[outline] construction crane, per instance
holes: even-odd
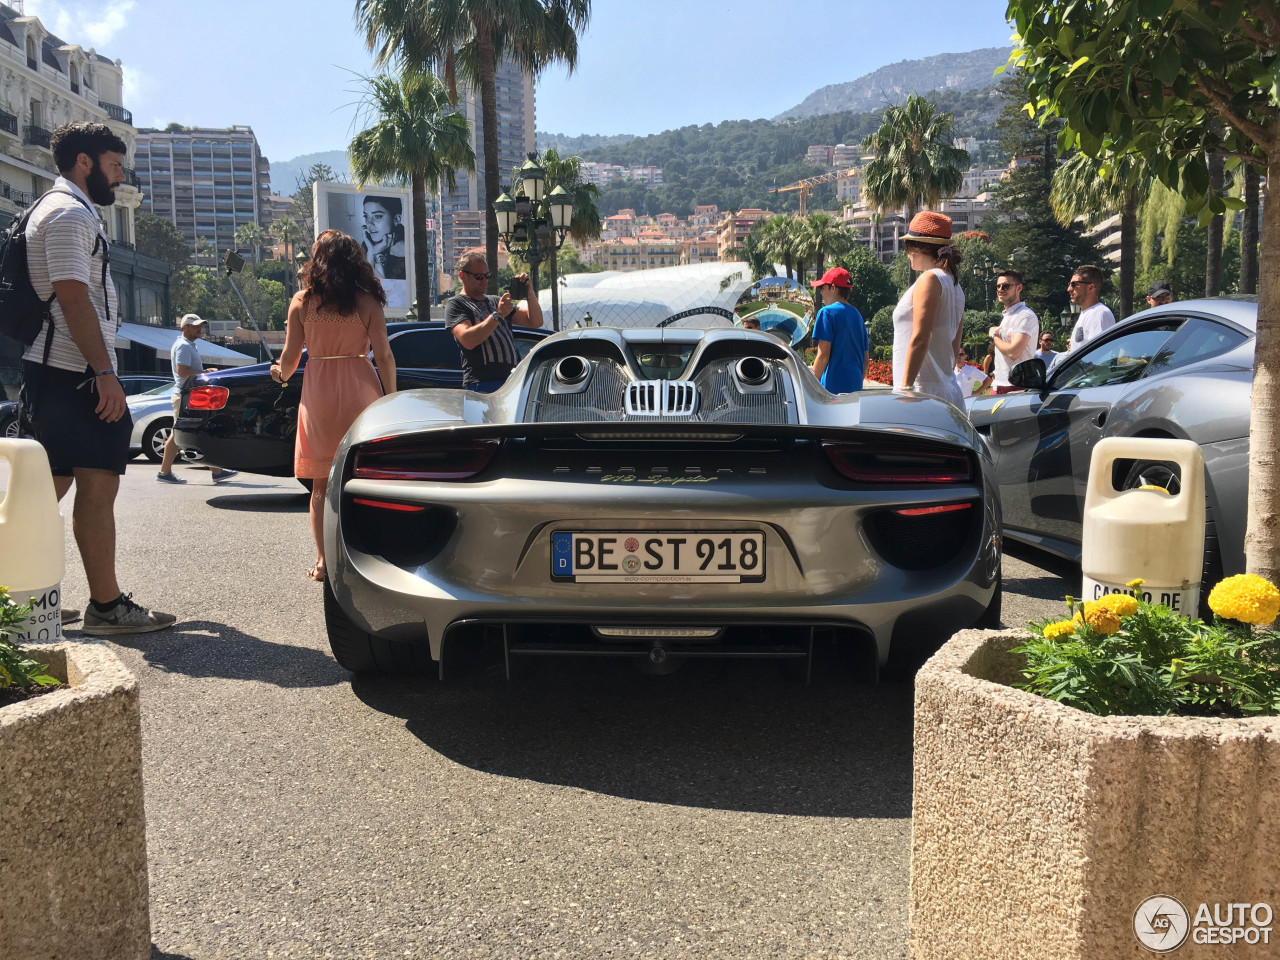
[[[782,187],[772,188],[766,192],[777,193],[799,191],[799,215],[803,218],[806,214],[808,193],[815,187],[824,184],[833,182],[841,178],[852,176],[860,172],[859,168],[852,168],[846,170],[834,171],[817,176],[804,179]]]

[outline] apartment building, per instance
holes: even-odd
[[[838,178],[836,182],[836,198],[842,204],[858,204],[862,202],[862,169],[858,167],[850,168],[849,175]]]
[[[743,208],[724,217],[719,226],[719,241],[718,258],[726,261],[729,250],[744,245],[746,237],[757,222],[771,216],[771,212],[757,208]]]
[[[583,161],[580,166],[580,172],[584,181],[602,187],[616,180],[631,180],[655,187],[662,186],[665,182],[663,168],[653,165],[626,166],[592,161]]]
[[[833,154],[833,147],[829,145],[810,145],[806,152],[806,162],[815,166],[831,166]]]
[[[688,264],[714,262],[719,261],[719,238],[717,234],[711,233],[705,233],[695,237],[681,240],[679,244],[680,264]]]
[[[111,243],[110,270],[119,298],[122,322],[163,325],[169,317],[169,264],[135,252],[134,214],[143,200],[131,165],[137,136],[130,111],[123,106],[121,61],[66,41],[50,32],[40,20],[0,3],[0,229],[6,226],[54,183],[58,174],[49,145],[53,130],[69,121],[105,122],[126,144],[126,183],[117,188],[113,206],[97,208]],[[20,347],[0,337],[0,399],[16,390]],[[117,363],[123,371],[143,368],[131,354],[135,349],[124,326],[118,340]]]
[[[607,270],[616,270],[626,272],[678,265],[681,261],[681,242],[670,239],[640,240],[630,237],[626,237],[599,244],[596,250],[595,263]]]
[[[834,146],[832,152],[831,165],[838,168],[847,168],[860,165],[863,159],[863,151],[860,144],[847,145],[842,143]]]
[[[196,262],[207,264],[218,262],[228,249],[236,249],[236,229],[251,222],[267,228],[273,217],[268,160],[263,156],[251,127],[209,128],[171,125],[162,130],[144,128],[138,132],[136,162],[139,183],[146,197],[142,208],[171,221],[196,252]],[[209,250],[202,241],[206,241],[213,246]]]
[[[476,154],[477,170],[473,173],[457,170],[455,188],[441,190],[440,213],[442,236],[442,266],[451,270],[459,255],[470,247],[485,247],[485,164],[483,142],[484,119],[479,90],[464,85],[459,88],[459,109],[471,124],[471,144]],[[535,94],[533,80],[511,61],[501,61],[496,68],[496,91],[499,181],[506,188],[512,181],[512,171],[524,163],[529,153],[536,150],[535,131]],[[474,232],[475,213],[481,214],[479,221],[481,232],[477,242]],[[436,72],[442,74],[442,65]]]

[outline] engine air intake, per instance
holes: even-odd
[[[696,412],[698,405],[698,392],[695,384],[691,381],[646,380],[629,382],[625,396],[627,416],[651,416],[690,417]]]

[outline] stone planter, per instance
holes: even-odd
[[[51,674],[70,683],[70,687],[0,709],[0,955],[18,958],[75,958],[79,960],[142,960],[151,956],[139,706],[136,682],[113,652],[101,643],[65,641],[57,644],[25,646],[32,658],[49,664]]]
[[[1230,958],[1280,956],[1280,718],[1227,720],[1168,717],[1099,717],[1005,686],[1017,678],[1022,659],[1008,652],[1025,637],[1021,631],[958,632],[917,674],[915,695],[914,786],[910,890],[910,940],[912,957],[1088,960],[1151,956],[1135,935],[1135,911],[1149,896],[1177,897],[1190,916],[1188,935],[1177,957]],[[1246,915],[1240,942],[1225,946],[1194,921],[1201,904],[1226,914],[1230,904],[1261,904],[1274,910],[1267,946]]]

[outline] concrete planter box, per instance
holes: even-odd
[[[957,633],[922,669],[916,678],[913,819],[910,889],[910,940],[912,957],[1083,960],[1151,957],[1134,934],[1135,911],[1149,896],[1170,895],[1184,904],[1194,923],[1177,957],[1230,958],[1276,956],[1280,935],[1280,718],[1227,720],[1168,717],[1099,717],[1008,687],[1018,677],[1022,658],[1009,653],[1026,635],[1020,631],[973,631]],[[1269,945],[1198,944],[1194,919],[1200,904],[1267,903],[1276,913]]]
[[[51,673],[71,686],[0,710],[0,955],[18,958],[75,958],[81,960],[142,960],[151,956],[139,707],[136,681],[112,651],[100,643],[66,641],[55,644],[25,646],[33,659],[49,663]]]

